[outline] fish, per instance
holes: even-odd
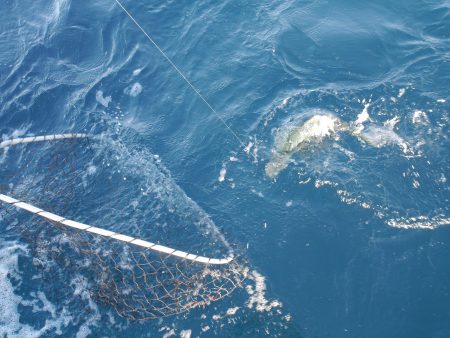
[[[294,127],[283,136],[284,129],[278,133],[278,139],[272,152],[271,158],[265,167],[265,172],[268,177],[275,178],[284,169],[288,166],[291,161],[292,156],[297,152],[306,150],[321,143],[326,139],[337,135],[337,133],[344,132],[373,147],[380,148],[389,145],[396,145],[400,147],[404,153],[411,153],[408,143],[394,131],[394,127],[398,119],[388,120],[384,126],[380,126],[372,124],[366,128],[363,123],[371,120],[367,112],[367,104],[362,112],[356,121],[348,123],[329,113],[316,114],[301,124]]]
[[[284,139],[280,140],[274,150],[272,150],[272,155],[270,160],[265,167],[265,172],[268,177],[274,178],[284,169],[289,165],[292,155],[297,152],[303,150],[320,143],[325,139],[330,137],[341,131],[346,131],[350,129],[349,125],[342,121],[337,117],[331,114],[316,114],[300,125],[293,128]]]

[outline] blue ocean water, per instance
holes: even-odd
[[[129,233],[187,250],[220,254],[231,246],[244,258],[262,292],[256,306],[248,289],[237,290],[226,299],[181,315],[148,322],[127,321],[91,296],[89,277],[64,272],[75,267],[58,268],[55,278],[46,279],[38,264],[53,269],[53,262],[38,262],[29,242],[19,234],[1,212],[0,263],[0,334],[9,337],[106,337],[199,337],[448,337],[450,333],[450,296],[449,163],[450,1],[194,1],[123,1],[127,9],[193,83],[235,133],[249,146],[248,154],[219,119],[191,89],[113,0],[78,2],[63,0],[24,2],[5,0],[0,15],[0,132],[2,139],[74,131],[96,135],[88,151],[74,154],[92,182],[90,194],[83,195],[77,190],[65,211],[67,216],[123,233]],[[41,182],[55,182],[55,186],[70,186],[63,175],[42,171],[40,149],[48,150],[52,145],[34,146],[31,154],[14,153],[13,149],[0,153],[0,193],[12,194],[22,190],[32,196]],[[331,134],[291,155],[289,165],[274,178],[266,176],[265,167],[273,158],[279,137],[316,115],[333,117],[363,131],[359,134],[326,130]],[[210,241],[195,224],[215,229],[224,237]],[[20,174],[13,172],[19,162],[28,164]]]

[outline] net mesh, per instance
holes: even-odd
[[[20,233],[20,240],[26,241],[30,249],[35,265],[40,267],[43,272],[43,277],[51,284],[56,275],[63,280],[80,274],[89,281],[89,291],[92,297],[106,306],[114,308],[119,315],[132,320],[149,320],[182,313],[198,307],[204,307],[227,296],[234,290],[242,286],[246,274],[237,259],[226,265],[215,265],[203,264],[158,252],[128,243],[69,228],[58,223],[49,221],[17,209],[11,205],[0,203],[1,220],[7,227],[11,236]],[[0,192],[62,216],[71,215],[87,206],[80,202],[80,198],[89,188],[85,181],[85,174],[93,154],[92,141],[88,139],[81,140],[65,140],[16,146],[6,149],[0,158],[2,164],[1,173]]]

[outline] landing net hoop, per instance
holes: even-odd
[[[154,319],[182,313],[197,307],[204,306],[221,299],[242,285],[247,273],[238,264],[232,254],[224,258],[213,258],[186,252],[123,234],[71,220],[0,192],[0,203],[7,207],[15,207],[54,225],[76,244],[77,250],[84,254],[88,254],[93,268],[97,274],[97,286],[93,293],[100,300],[114,308],[118,314],[128,319],[137,320]],[[88,134],[72,133],[70,134],[58,134],[9,139],[0,143],[0,150],[23,144],[49,141],[89,139]],[[103,252],[97,247],[101,237],[109,248]]]

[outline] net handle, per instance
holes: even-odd
[[[187,260],[203,264],[223,265],[231,262],[235,258],[231,256],[219,259],[196,255],[140,239],[89,225],[77,222],[49,212],[32,205],[0,193],[0,202],[8,204],[50,221],[66,227],[103,236],[109,238],[135,245],[161,253],[171,256],[175,256]],[[5,148],[14,145],[34,142],[60,140],[65,139],[87,138],[88,134],[54,134],[52,135],[38,136],[22,138],[17,138],[4,141],[0,143],[0,148]]]

